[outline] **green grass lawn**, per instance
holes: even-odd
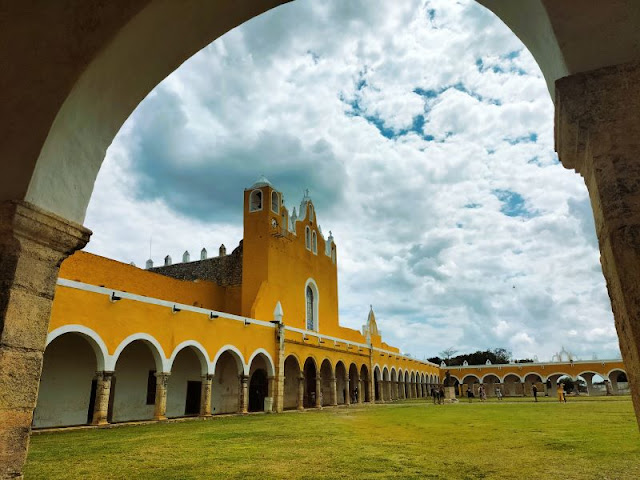
[[[466,403],[438,406],[422,401],[408,401],[394,404],[287,413],[279,415],[256,415],[216,418],[212,420],[126,426],[116,428],[44,433],[33,437],[25,473],[26,479],[288,479],[468,479],[491,478],[523,479],[544,478],[575,479],[640,479],[640,435],[629,397],[599,398],[578,397],[563,405],[549,399],[536,404],[527,399]]]

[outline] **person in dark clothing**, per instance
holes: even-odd
[[[432,387],[430,392],[433,400],[433,403],[436,404],[437,397],[439,396],[438,392],[436,391],[435,387]]]
[[[441,386],[438,393],[438,403],[440,404],[444,403],[445,395],[444,387],[442,386]]]
[[[538,389],[536,385],[534,383],[532,386],[532,391],[535,402],[538,402],[537,393],[538,395]]]

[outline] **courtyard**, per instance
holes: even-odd
[[[528,398],[466,402],[438,406],[424,400],[410,400],[384,405],[370,405],[290,412],[279,415],[259,414],[214,417],[207,421],[193,420],[125,425],[104,429],[84,428],[40,433],[32,437],[25,474],[26,479],[212,479],[325,479],[342,478],[384,479],[391,478],[415,479],[540,478],[587,479],[640,479],[640,439],[630,397],[568,397],[568,403],[560,404],[553,398],[543,398],[537,404]]]

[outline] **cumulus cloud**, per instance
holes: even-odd
[[[242,237],[242,191],[263,173],[284,193],[289,208],[297,204],[304,189],[309,188],[324,231],[333,230],[338,250],[341,324],[359,329],[372,302],[386,341],[422,359],[454,344],[459,351],[506,347],[517,356],[547,359],[563,345],[584,358],[619,355],[610,307],[598,261],[597,244],[586,190],[580,177],[562,168],[553,150],[553,107],[539,68],[517,38],[496,17],[473,1],[413,0],[397,4],[380,0],[314,2],[297,0],[251,20],[202,50],[156,88],[131,116],[110,148],[88,212],[87,223],[95,232],[89,250],[142,266],[149,254],[158,262],[168,253],[179,259],[184,250],[214,249],[222,242],[232,249]]]

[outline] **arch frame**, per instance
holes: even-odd
[[[167,363],[169,369],[171,370],[178,354],[183,350],[190,347],[195,353],[199,360],[201,365],[201,375],[207,375],[211,373],[210,366],[211,366],[210,357],[204,346],[195,340],[188,340],[182,342],[175,347]]]
[[[142,341],[149,346],[155,347],[150,349],[156,364],[156,370],[160,373],[170,373],[169,362],[160,343],[152,336],[143,332],[130,335],[121,341],[111,357],[113,363],[108,365],[108,370],[114,371],[118,360],[121,354],[127,346],[136,341]]]
[[[50,332],[47,336],[45,350],[48,345],[56,339],[66,334],[75,333],[85,338],[94,351],[96,358],[96,364],[98,371],[113,371],[113,369],[107,369],[110,367],[112,359],[108,352],[108,348],[98,333],[91,329],[82,325],[71,324],[59,327]],[[113,365],[115,368],[115,361],[113,361]]]
[[[237,361],[239,358],[241,369],[240,367],[240,372],[244,375],[248,375],[249,371],[248,367],[245,361],[244,362],[244,357],[238,348],[230,344],[226,344],[217,351],[215,356],[209,367],[211,373],[215,375],[216,371],[215,369],[220,356],[226,352],[230,352],[238,356]]]
[[[263,348],[258,348],[252,353],[247,362],[247,375],[250,370],[253,360],[259,355],[264,355],[267,361],[265,362],[267,365],[267,372],[268,376],[275,376],[275,369],[273,360],[271,356],[268,351]]]

